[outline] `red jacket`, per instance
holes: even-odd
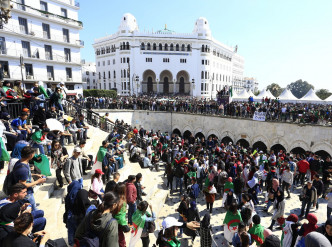
[[[136,186],[132,183],[126,183],[126,199],[127,203],[134,203],[136,201],[137,197],[137,193]]]
[[[306,173],[309,168],[310,164],[309,166],[309,162],[305,160],[302,160],[297,163],[298,169],[300,173]]]

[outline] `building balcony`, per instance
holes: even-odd
[[[8,49],[4,49],[2,50],[1,51],[2,57],[5,57],[17,59],[22,55],[25,61],[26,60],[30,60],[44,62],[49,64],[50,63],[61,63],[69,65],[77,65],[81,66],[80,61],[80,59],[74,58],[69,58],[64,56],[66,55],[61,55],[54,53],[54,52],[50,55],[43,53],[42,53],[37,49],[33,51],[27,52],[29,51],[22,52],[22,50]],[[39,49],[43,52],[43,48]]]
[[[52,34],[52,30],[49,34],[45,32],[32,30],[29,30],[29,32],[27,35],[26,33],[21,31],[19,27],[14,25],[7,25],[6,24],[5,29],[0,29],[0,33],[5,33],[10,35],[14,35],[20,37],[26,37],[27,39],[31,39],[31,38],[40,40],[44,41],[48,43],[55,43],[60,44],[64,46],[72,46],[82,48],[84,47],[84,41],[80,40],[76,40],[68,38],[62,35],[56,35]]]
[[[54,15],[50,13],[51,14],[44,14],[37,10],[29,8],[30,7],[23,6],[17,3],[13,2],[12,3],[13,6],[12,11],[15,12],[24,13],[28,15],[42,19],[48,20],[49,21],[53,21],[63,25],[67,25],[73,27],[79,28],[82,29],[83,27],[83,23],[80,21],[64,17],[54,14]]]

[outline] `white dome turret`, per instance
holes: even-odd
[[[211,31],[209,25],[209,24],[206,18],[202,17],[201,17],[196,20],[195,25],[193,32],[198,33],[200,37],[201,36],[209,36],[211,35]]]
[[[136,20],[136,19],[132,14],[128,13],[127,13],[123,15],[120,26],[119,27],[119,31],[122,33],[127,33],[132,32],[138,30],[138,26]]]

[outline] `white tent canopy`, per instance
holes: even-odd
[[[258,96],[255,97],[256,100],[261,100],[262,98],[266,98],[266,97],[268,98],[275,99],[275,98],[269,90],[263,89]]]
[[[242,91],[236,96],[232,95],[234,96],[232,97],[234,101],[247,101],[249,97],[250,96],[246,90],[247,89],[243,89],[243,91]]]
[[[280,95],[278,98],[279,98],[280,102],[285,103],[296,103],[298,100],[298,98],[297,98],[293,95],[291,91],[286,88]]]
[[[305,96],[303,96],[300,100],[299,98],[299,102],[304,103],[321,103],[325,102],[318,97],[313,89],[310,89]]]
[[[250,97],[256,97],[252,91],[250,89],[248,93]]]
[[[332,95],[330,96],[323,101],[327,104],[332,104]]]

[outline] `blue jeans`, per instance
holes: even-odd
[[[44,211],[42,210],[35,210],[37,211],[32,211],[31,214],[32,214],[34,219],[33,222],[33,226],[32,233],[44,230],[46,225],[46,218],[44,218]]]
[[[242,193],[238,193],[240,194],[236,194],[236,196],[238,199],[238,205],[240,205],[242,201]]]
[[[269,207],[273,204],[273,201],[269,200],[268,201],[266,209],[268,212]]]
[[[179,222],[184,222],[183,218],[180,214],[179,218]],[[183,233],[183,228],[179,228],[181,236]]]
[[[327,208],[327,219],[331,219],[330,218],[332,212],[332,208],[328,207]]]
[[[75,233],[77,228],[76,221],[75,217],[69,209],[68,213],[67,222],[66,227],[67,225],[68,237],[68,242],[70,246],[72,246],[74,245],[74,241]]]
[[[131,226],[132,224],[132,217],[136,210],[136,202],[134,203],[128,203],[129,208],[128,211],[128,222]]]
[[[44,148],[45,147],[41,144],[34,143],[32,147],[34,148],[38,148],[41,154],[45,154]],[[49,145],[47,145],[47,149],[49,153],[51,150],[51,146]]]
[[[64,111],[63,107],[61,103],[56,102],[55,101],[54,106],[58,108],[59,110]]]
[[[180,187],[180,194],[182,194],[183,180],[183,178],[174,177],[176,178],[176,191],[179,185]]]
[[[35,201],[33,192],[28,194],[27,193],[26,199],[28,200],[32,207],[32,211],[36,211],[37,210],[36,203]]]

